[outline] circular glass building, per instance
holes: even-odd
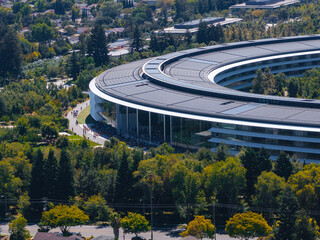
[[[294,154],[302,161],[310,162],[320,159],[320,100],[303,99],[253,94],[242,90],[250,89],[257,70],[268,67],[273,74],[280,73],[285,73],[287,77],[296,76],[302,76],[303,72],[314,67],[320,67],[320,35],[313,35],[252,41],[217,45],[187,50],[149,59],[142,60],[122,65],[108,70],[101,74],[90,82],[91,116],[97,121],[104,121],[117,129],[118,134],[134,139],[138,142],[144,143],[159,144],[166,142],[174,146],[192,149],[206,147],[214,149],[221,143],[226,143],[235,154],[241,147],[266,148],[271,152],[272,158],[276,158],[280,151],[285,151],[292,155]]]

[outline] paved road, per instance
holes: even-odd
[[[111,227],[85,225],[83,226],[76,226],[71,228],[71,232],[79,233],[83,236],[88,237],[92,236],[96,237],[97,236],[104,235],[109,237],[113,237],[113,232]],[[159,231],[161,230],[154,231],[154,240],[178,240],[180,239],[178,230],[170,230],[166,229],[164,230]],[[31,235],[35,235],[37,231],[38,227],[36,224],[33,224],[26,227],[30,231]],[[124,238],[122,229],[120,229],[120,235],[119,239],[122,240],[131,240],[131,239],[134,235],[130,234],[126,234]],[[228,237],[230,236],[217,234],[217,240],[233,240],[236,238],[232,238]],[[2,234],[8,234],[8,224],[0,224],[0,228],[2,229]],[[143,236],[147,239],[150,239],[150,231],[146,233],[142,233],[141,236]],[[59,229],[53,229],[52,232],[59,232]]]
[[[96,137],[94,137],[94,133],[92,130],[88,131],[85,131],[84,128],[84,124],[76,124],[76,119],[77,119],[76,115],[75,118],[72,113],[75,111],[78,111],[78,114],[82,111],[88,106],[90,105],[90,100],[88,100],[78,105],[73,109],[73,110],[68,113],[66,117],[69,121],[69,129],[75,133],[75,134],[80,136],[85,137],[90,140],[99,144],[101,144],[103,145],[106,140],[106,139],[100,136]]]

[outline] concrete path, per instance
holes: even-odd
[[[96,237],[102,235],[108,236],[109,237],[113,237],[113,231],[111,227],[98,226],[90,225],[86,225],[82,226],[76,226],[71,228],[71,232],[77,233],[81,233],[82,236],[87,237],[93,236]],[[178,233],[182,230],[172,229],[163,229],[154,231],[154,240],[178,240],[181,238]],[[27,228],[33,236],[36,234],[38,228],[37,224],[27,225]],[[122,229],[120,229],[120,233],[119,240],[130,240],[135,235],[129,234],[123,235]],[[231,238],[227,235],[217,234],[217,240],[233,240],[236,238]],[[0,224],[0,228],[2,229],[2,234],[7,235],[8,233],[8,224]],[[145,233],[139,234],[147,239],[151,239],[150,231]],[[60,229],[53,229],[52,232],[60,232]]]
[[[100,136],[94,136],[94,132],[90,129],[87,128],[86,124],[76,124],[77,116],[74,116],[73,113],[77,111],[78,111],[78,114],[82,111],[88,106],[90,105],[90,100],[88,100],[84,102],[79,104],[73,109],[69,112],[68,113],[66,117],[69,121],[69,129],[77,135],[84,137],[90,140],[99,144],[103,145],[104,143],[107,139]]]

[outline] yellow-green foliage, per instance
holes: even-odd
[[[320,181],[320,165],[318,164],[309,164],[304,167],[304,170],[297,173],[293,175],[289,178],[288,182],[294,191],[295,192],[300,204],[300,206],[303,206],[308,209],[313,209],[311,208],[317,207],[317,202],[318,202],[320,198],[320,194],[318,190],[318,188]]]
[[[43,212],[40,225],[43,226],[47,226],[51,228],[54,228],[59,227],[63,234],[67,234],[68,233],[71,226],[75,226],[85,224],[89,219],[89,217],[81,210],[77,207],[75,206],[59,205],[54,208],[48,211]]]
[[[149,230],[149,223],[145,218],[145,217],[139,214],[129,212],[128,215],[121,220],[121,226],[123,229],[125,233],[133,233],[136,235],[137,235],[141,232],[145,232]]]
[[[226,226],[226,231],[231,237],[247,239],[256,237],[265,236],[269,235],[272,229],[265,220],[262,215],[249,211],[250,212],[243,213],[239,213],[235,215],[227,221]]]
[[[195,219],[188,224],[187,230],[179,234],[183,237],[185,237],[189,235],[196,237],[197,239],[208,238],[212,239],[214,235],[215,231],[215,227],[211,222],[211,220],[207,219],[206,220],[204,216],[195,216]]]

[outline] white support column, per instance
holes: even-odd
[[[128,111],[128,107],[126,107],[126,120],[127,134],[129,137],[129,118]]]
[[[166,142],[166,115],[163,115],[164,131],[163,129],[164,135],[164,142]]]
[[[170,145],[172,145],[172,116],[170,116]]]
[[[151,112],[149,112],[149,142],[151,145]]]
[[[139,121],[138,123],[139,119],[138,114],[139,114],[139,110],[137,109],[136,109],[136,123],[137,137],[138,142],[139,140]]]

